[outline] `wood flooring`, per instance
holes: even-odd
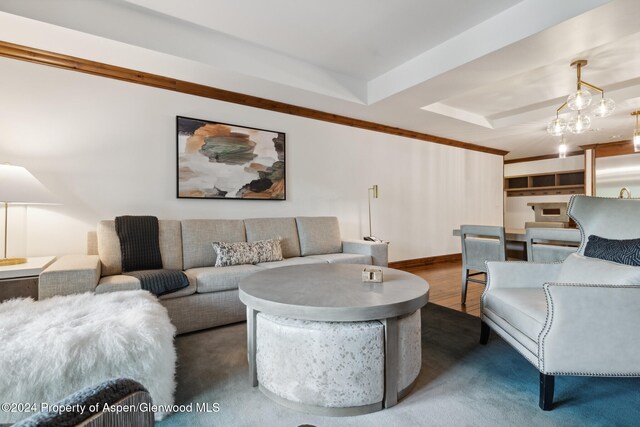
[[[455,261],[451,262],[443,262],[432,264],[427,266],[407,268],[404,270],[417,275],[425,279],[430,284],[429,302],[470,314],[479,317],[480,313],[480,299],[485,286],[482,284],[471,282],[468,283],[467,298],[466,304],[462,306],[461,301],[462,265],[460,261]],[[475,278],[484,278],[481,274]]]

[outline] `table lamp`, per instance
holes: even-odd
[[[25,263],[27,258],[7,258],[7,252],[8,220],[8,204],[46,204],[55,203],[55,199],[52,193],[39,181],[29,172],[23,167],[6,164],[0,164],[0,203],[4,203],[4,248],[3,257],[0,261],[0,266],[12,265]]]

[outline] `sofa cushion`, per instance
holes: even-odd
[[[102,276],[108,276],[122,273],[120,244],[119,239],[115,230],[115,220],[103,220],[98,222],[97,229],[97,238],[98,252],[102,266],[101,267]]]
[[[578,254],[571,254],[563,262],[559,273],[556,282],[563,283],[599,284],[634,285],[640,284],[640,267],[621,264],[609,261],[586,257]]]
[[[262,262],[278,261],[283,259],[280,240],[276,239],[270,239],[266,240],[261,240],[250,242],[213,242],[212,246],[216,254],[216,262],[215,267],[220,267],[247,264],[256,264]]]
[[[132,276],[119,274],[103,277],[101,278],[98,285],[95,290],[96,294],[111,292],[131,290],[137,290],[141,289],[140,281],[136,278]],[[172,293],[167,294],[157,297],[162,300],[163,300],[181,297],[190,295],[196,292],[196,283],[190,279],[189,282],[189,286]]]
[[[263,270],[261,267],[248,264],[243,265],[239,265],[223,267],[207,267],[195,268],[185,271],[190,281],[196,283],[196,293],[206,293],[237,289],[240,281],[250,275]]]
[[[303,256],[323,254],[338,253],[342,252],[342,244],[338,221],[337,217],[297,217],[296,220],[300,242],[301,255]]]
[[[494,288],[485,293],[484,307],[503,319],[526,336],[535,342],[538,342],[538,337],[544,325],[546,318],[547,310],[545,294],[543,288]]]
[[[140,285],[140,281],[136,278],[132,276],[125,275],[119,274],[107,276],[101,278],[95,290],[96,294],[119,291],[130,290],[136,290],[141,289]]]
[[[115,220],[101,220],[97,226],[97,242],[98,252],[102,266],[102,276],[108,276],[122,273],[122,267],[120,242],[115,229]],[[182,257],[182,237],[180,221],[174,220],[159,220],[159,241],[162,260],[163,268],[181,270],[183,269]]]
[[[633,266],[640,266],[640,238],[618,240],[608,239],[593,235],[589,236],[587,244],[584,251],[584,255],[588,257],[596,258]]]
[[[369,255],[354,254],[340,253],[333,253],[335,254],[313,255],[309,257],[318,259],[334,264],[342,263],[353,264],[361,264],[372,265],[372,257]]]
[[[294,218],[256,218],[252,219],[245,219],[244,222],[246,230],[247,241],[251,241],[281,238],[282,253],[284,258],[296,257],[301,256],[297,225]]]
[[[182,235],[184,270],[194,268],[211,266],[215,265],[216,257],[215,253],[211,245],[212,242],[239,242],[246,241],[244,222],[240,220],[182,220]]]
[[[177,220],[159,220],[159,241],[163,264],[163,269],[182,270],[183,268],[182,239],[181,223]]]
[[[281,261],[277,261],[261,263],[257,264],[257,266],[267,268],[274,268],[292,266],[296,265],[313,264],[318,264],[327,263],[327,261],[321,259],[310,257],[295,257],[291,258],[285,259]]]

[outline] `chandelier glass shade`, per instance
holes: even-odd
[[[566,140],[564,136],[561,137],[560,143],[558,147],[559,158],[563,159],[567,157],[568,146]]]
[[[595,104],[591,112],[593,116],[600,118],[607,117],[611,115],[615,109],[615,102],[609,98],[603,98]]]
[[[574,134],[581,134],[587,131],[591,126],[591,120],[589,116],[585,115],[578,111],[577,115],[570,118],[570,119],[567,123],[567,130]]]
[[[591,104],[592,100],[592,94],[588,90],[580,89],[568,96],[567,101],[567,105],[571,110],[576,111],[583,110]]]
[[[576,60],[570,64],[577,69],[577,88],[575,92],[569,95],[567,99],[556,111],[556,117],[549,122],[547,128],[547,132],[554,136],[560,136],[568,132],[575,134],[580,134],[586,132],[591,126],[591,117],[583,112],[587,108],[592,105],[593,99],[591,92],[583,87],[584,86],[601,94],[601,99],[593,104],[591,114],[595,117],[601,118],[611,115],[615,109],[615,102],[609,98],[605,98],[603,90],[591,84],[581,80],[581,68],[587,65],[587,60]],[[564,119],[558,116],[566,108],[578,113],[568,119]]]
[[[557,117],[550,121],[547,127],[547,132],[554,136],[560,136],[564,134],[567,127],[567,123],[563,118]]]

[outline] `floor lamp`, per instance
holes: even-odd
[[[8,208],[9,204],[43,204],[56,203],[53,194],[39,181],[29,172],[23,167],[6,164],[0,164],[0,203],[4,204],[4,246],[3,257],[0,261],[0,266],[12,265],[25,263],[27,258],[8,258],[7,254],[8,220]]]
[[[378,185],[374,185],[368,189],[368,208],[369,230],[369,236],[364,236],[364,240],[368,241],[377,242],[381,242],[381,240],[373,236],[372,237],[371,204],[371,198],[379,198]]]

